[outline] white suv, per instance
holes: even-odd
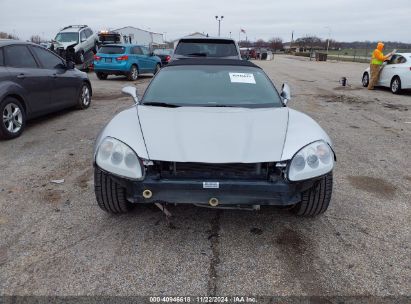
[[[96,47],[98,40],[97,34],[92,31],[91,28],[86,25],[72,25],[65,27],[58,33],[53,41],[51,48],[53,50],[62,57],[67,59],[67,51],[70,46],[74,49],[74,58],[75,62],[80,64],[84,62],[85,54],[90,51],[96,52]]]

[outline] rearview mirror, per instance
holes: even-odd
[[[122,93],[128,95],[130,95],[133,99],[136,105],[137,104],[139,103],[137,95],[137,89],[135,87],[131,86],[127,86],[122,88]]]
[[[285,82],[282,86],[282,89],[280,95],[282,99],[284,105],[286,105],[291,98],[291,93],[290,88]]]

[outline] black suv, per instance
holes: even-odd
[[[239,48],[235,40],[226,38],[213,38],[205,37],[203,38],[181,38],[178,43],[173,54],[172,60],[200,57],[201,58],[237,59],[241,59]]]
[[[91,84],[86,74],[74,68],[74,63],[70,62],[66,63],[63,59],[45,48],[35,44],[10,40],[0,40],[0,111],[2,118],[0,125],[0,138],[7,139],[18,137],[23,131],[27,120],[39,116],[66,108],[76,106],[81,109],[89,108],[92,93]]]

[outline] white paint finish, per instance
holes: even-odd
[[[280,161],[286,133],[289,108],[264,108],[260,109],[188,107],[172,108],[145,106],[139,105],[138,109],[143,133],[150,159],[155,160],[185,162],[223,163],[252,163],[257,162]]]
[[[319,140],[323,140],[329,144],[332,149],[332,143],[329,137],[323,129],[311,118],[307,115],[292,109],[289,109],[289,120],[287,133],[282,156],[280,160],[290,160],[294,155],[297,152],[303,147],[315,141]]]
[[[117,139],[121,141],[126,144],[135,151],[140,158],[148,159],[147,151],[145,147],[143,136],[141,130],[138,119],[136,105],[119,113],[106,125],[98,136],[95,146],[94,151],[94,156],[96,152],[96,149],[100,144],[105,137],[109,136]]]
[[[400,55],[404,57],[407,61],[405,63],[395,64],[384,64],[381,72],[379,81],[378,86],[391,87],[391,81],[394,76],[399,76],[401,81],[401,85],[402,89],[411,89],[411,53],[398,53],[395,55]],[[370,73],[370,68],[368,68],[364,71]]]

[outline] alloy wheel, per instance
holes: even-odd
[[[392,92],[396,93],[399,89],[399,85],[400,86],[398,78],[394,79],[391,85],[391,88]]]
[[[90,102],[90,91],[87,85],[84,85],[82,89],[81,98],[81,100],[84,106],[88,106]]]
[[[138,77],[138,71],[136,67],[134,66],[133,65],[131,73],[133,81],[134,79],[135,81]]]
[[[5,107],[3,111],[3,123],[5,127],[10,133],[14,134],[19,132],[22,126],[23,122],[23,115],[21,110],[18,105],[17,105],[13,103],[8,103]]]
[[[369,82],[368,75],[368,74],[364,74],[362,81],[362,83],[365,88],[366,85],[367,87]]]

